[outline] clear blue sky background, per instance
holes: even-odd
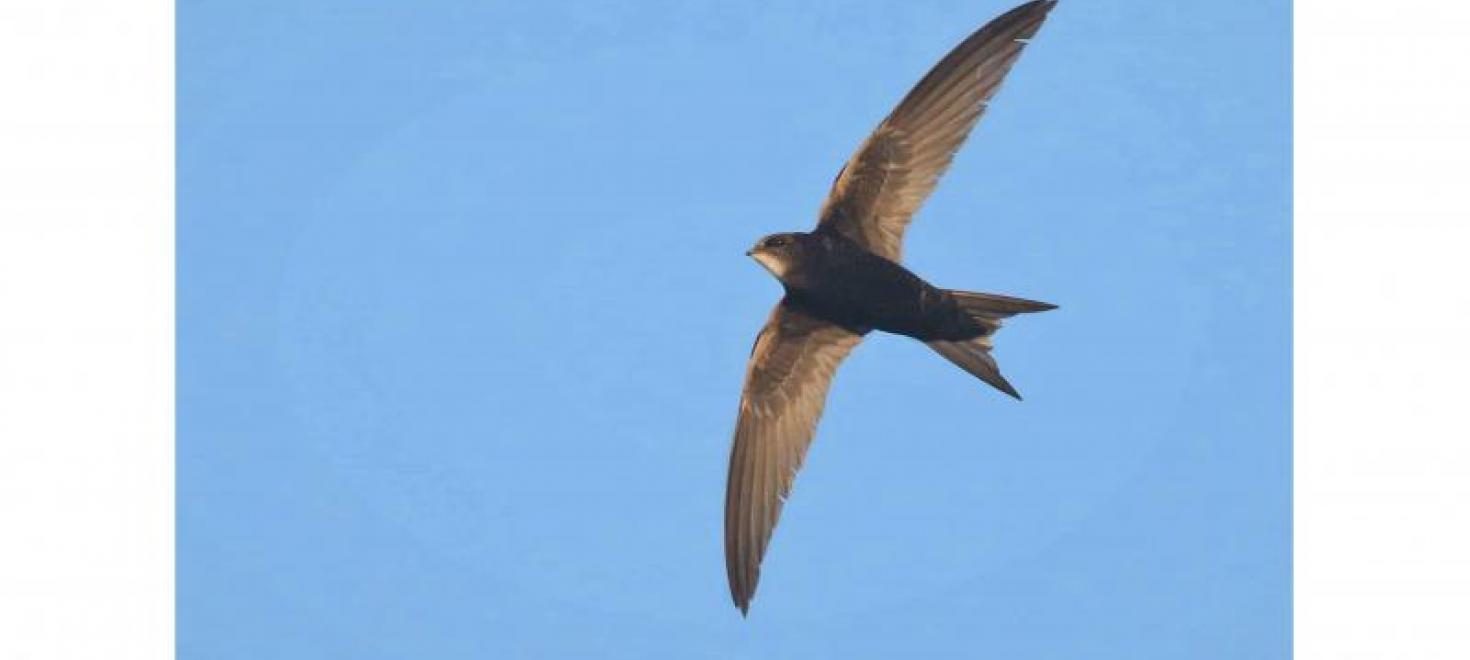
[[[1004,292],[1060,303],[1061,310],[1015,320],[999,336],[998,359],[1027,401],[1009,401],[910,340],[875,335],[840,370],[815,444],[775,538],[749,620],[728,602],[720,534],[726,459],[746,355],[780,287],[742,252],[765,232],[808,228],[837,168],[885,112],[948,48],[1010,4],[1002,1],[812,2],[781,9],[729,2],[179,2],[179,265],[178,634],[183,659],[344,658],[1283,658],[1290,650],[1290,13],[1288,2],[1062,2],[908,235],[907,263],[942,286]]]

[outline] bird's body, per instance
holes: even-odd
[[[952,294],[929,283],[903,266],[868,251],[837,233],[818,230],[808,234],[787,234],[795,248],[791,267],[779,277],[785,289],[784,303],[860,335],[875,330],[912,337],[921,340],[966,340],[987,334],[990,329],[963,312]]]
[[[836,177],[814,232],[770,234],[747,252],[781,282],[786,292],[756,339],[748,366],[730,459],[725,512],[725,553],[730,590],[735,603],[745,614],[759,579],[761,562],[781,509],[812,438],[836,368],[868,332],[881,331],[916,338],[960,368],[1013,397],[1020,398],[991,356],[993,334],[1010,315],[1054,309],[1053,305],[1020,298],[938,288],[900,264],[903,232],[983,113],[1010,68],[1055,4],[1055,0],[1032,0],[989,22],[945,56],[904,98],[863,143]]]

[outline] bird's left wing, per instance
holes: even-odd
[[[730,459],[725,508],[725,544],[728,578],[733,600],[743,613],[747,611],[759,578],[761,561],[784,503],[813,436],[835,370],[862,336],[804,313],[783,302],[776,307],[756,341],[748,367]]]
[[[1034,37],[1056,0],[1035,0],[1015,8],[985,25],[952,50],[916,85],[858,149],[838,175],[820,213],[819,228],[840,233],[874,253],[896,262],[900,260],[904,233],[912,217],[933,190],[1030,38]]]

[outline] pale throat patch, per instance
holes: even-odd
[[[783,277],[787,270],[786,264],[774,255],[764,252],[757,252],[751,256],[767,270],[779,279]]]

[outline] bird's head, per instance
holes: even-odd
[[[787,274],[791,272],[803,246],[803,235],[796,233],[778,233],[762,237],[746,254],[751,257],[778,279],[784,281]]]

